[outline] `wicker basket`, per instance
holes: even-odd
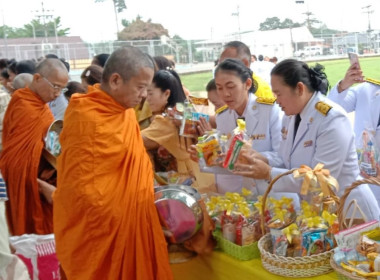
[[[346,219],[344,211],[344,205],[347,198],[351,191],[357,187],[362,184],[370,184],[380,186],[380,181],[374,178],[369,178],[367,179],[359,180],[354,182],[350,187],[346,189],[342,197],[341,198],[341,202],[338,208],[338,212],[339,228],[342,230],[347,228],[348,227],[347,222],[351,222]],[[331,266],[337,274],[338,278],[343,280],[350,279],[358,280],[373,279],[371,278],[366,278],[355,275],[347,271],[342,268],[335,262],[333,258],[333,253],[331,256],[330,262]],[[353,224],[360,224],[360,222],[365,222],[363,221],[359,221],[355,220]]]
[[[282,257],[271,253],[272,244],[270,234],[266,234],[259,240],[258,247],[261,254],[262,266],[268,271],[274,274],[287,277],[293,277],[297,278],[304,277],[310,277],[325,274],[331,272],[333,270],[330,264],[330,257],[334,251],[332,250],[311,256],[295,257]],[[294,169],[279,175],[272,180],[263,196],[262,213],[265,213],[266,201],[274,183],[283,176],[289,175],[293,173]],[[339,205],[338,199],[330,188],[330,195]],[[265,222],[264,217],[262,217],[261,224],[263,232],[265,232]]]
[[[238,245],[224,238],[223,238],[222,234],[220,230],[213,231],[213,235],[217,241],[218,245],[218,246],[222,251],[231,256],[239,260],[245,261],[260,257],[260,252],[258,249],[258,242],[255,242],[249,245],[241,246]]]

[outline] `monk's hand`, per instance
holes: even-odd
[[[255,157],[250,154],[246,152],[241,153],[241,158],[244,158],[244,161],[240,161],[235,164],[235,168],[233,172],[234,174],[252,178],[257,179],[261,179],[270,180],[271,178],[271,166],[269,166],[266,162],[262,160],[258,157]]]
[[[363,73],[358,64],[354,63],[349,67],[343,80],[340,81],[338,85],[338,92],[341,92],[347,89],[353,85],[353,84],[363,82],[364,80],[364,78]]]
[[[190,159],[196,162],[199,162],[199,159],[197,153],[198,155],[196,148],[196,146],[194,145],[190,145],[190,146],[187,151],[188,151],[189,155],[190,155]]]
[[[172,238],[173,236],[172,232],[171,231],[167,229],[163,229],[164,236],[167,238]]]
[[[198,122],[197,123],[197,127],[198,133],[199,135],[203,135],[207,133],[207,132],[212,130],[212,126],[211,125],[205,118],[201,117],[200,117]]]
[[[56,190],[56,187],[38,178],[37,179],[39,186],[39,191],[45,198],[48,202],[48,203],[52,204],[53,202],[52,196],[54,191]]]

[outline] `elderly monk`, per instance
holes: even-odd
[[[3,128],[3,149],[0,160],[0,168],[8,188],[7,216],[11,235],[21,235],[27,233],[44,234],[53,233],[52,216],[51,194],[55,187],[38,178],[41,160],[41,156],[44,145],[44,139],[49,127],[54,120],[52,113],[46,103],[58,97],[67,83],[69,78],[68,73],[63,63],[56,59],[44,59],[37,67],[29,88],[23,88],[14,92],[4,117]]]
[[[140,131],[133,108],[141,102],[153,77],[154,71],[153,60],[136,48],[130,47],[117,49],[108,59],[103,72],[101,84],[96,84],[94,90],[84,95],[73,95],[65,114],[64,127],[60,136],[62,152],[58,160],[58,186],[53,198],[54,202],[54,229],[56,240],[57,256],[68,279],[172,279],[168,258],[167,246],[154,203],[153,172],[149,157],[145,150]]]

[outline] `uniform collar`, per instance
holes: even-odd
[[[301,119],[304,120],[310,113],[310,112],[314,107],[313,103],[314,104],[319,94],[318,92],[314,92],[312,96],[306,105],[303,109],[300,114]]]

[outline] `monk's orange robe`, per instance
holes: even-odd
[[[26,233],[47,234],[53,232],[52,219],[52,206],[40,195],[37,181],[39,165],[45,137],[49,127],[54,120],[54,118],[47,104],[45,104],[39,96],[28,88],[24,88],[14,92],[4,117],[3,128],[3,149],[0,160],[0,168],[8,188],[9,201],[7,203],[7,216],[10,230],[13,235],[21,235]]]
[[[143,280],[158,279],[167,280],[172,278],[166,244],[154,203],[153,176],[151,163],[145,149],[133,108],[126,110],[105,92],[96,86],[96,90],[85,95],[74,95],[71,99],[65,115],[64,126],[60,137],[62,152],[57,162],[58,183],[54,198],[54,231],[56,239],[57,256],[68,279],[139,279]]]

